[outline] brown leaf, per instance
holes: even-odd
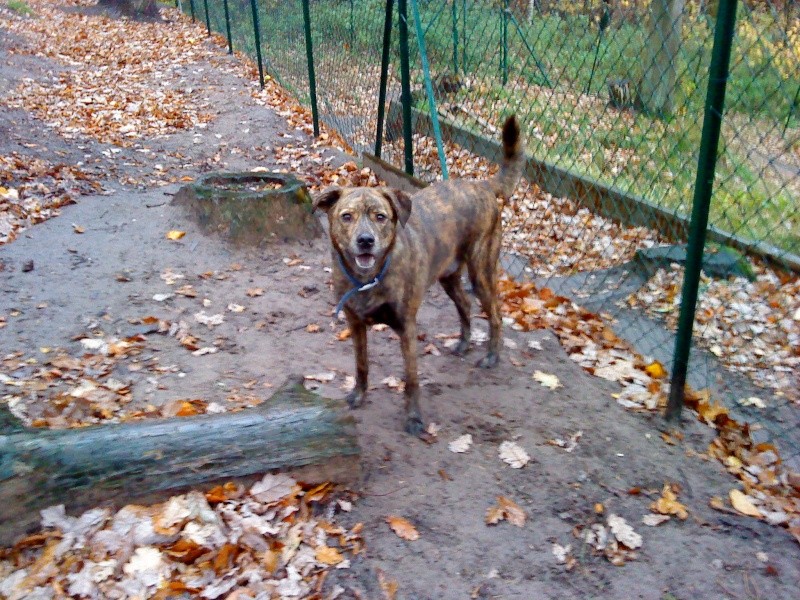
[[[397,581],[386,576],[381,569],[377,569],[378,573],[378,581],[384,596],[385,600],[395,600],[398,589],[398,583]]]
[[[261,296],[264,294],[264,290],[261,288],[251,288],[246,291],[246,295],[250,297],[256,297]]]
[[[488,525],[493,525],[498,523],[505,518],[504,510],[499,506],[491,506],[487,511],[485,517],[485,523]]]
[[[412,523],[403,517],[393,516],[391,515],[386,517],[386,521],[394,532],[401,538],[410,541],[415,541],[420,537],[418,532]]]

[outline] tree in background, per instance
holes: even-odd
[[[645,69],[639,92],[644,109],[650,114],[668,117],[674,110],[675,90],[677,83],[677,58],[681,42],[682,18],[685,0],[652,0],[650,7],[650,19],[647,32]]]

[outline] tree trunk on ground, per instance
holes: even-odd
[[[63,503],[70,512],[84,510],[100,504],[159,501],[197,486],[234,480],[245,482],[254,480],[273,469],[289,469],[300,479],[309,483],[332,481],[352,484],[358,480],[359,454],[354,420],[344,402],[323,398],[304,389],[301,377],[291,379],[263,404],[240,412],[180,418],[138,421],[64,430],[42,430],[23,427],[4,405],[0,405],[0,544],[9,544],[15,537],[37,527],[40,509]]]
[[[99,0],[98,5],[115,9],[126,15],[153,17],[159,15],[158,0]]]
[[[643,76],[639,92],[645,111],[653,115],[667,116],[673,113],[675,91],[677,83],[677,60],[681,41],[682,19],[684,0],[652,0],[650,7],[650,19],[645,46],[646,57]]]

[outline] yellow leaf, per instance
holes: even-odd
[[[314,323],[312,323],[307,325],[305,329],[309,333],[316,333],[320,332],[321,328],[318,324]]]
[[[665,377],[666,373],[665,369],[660,362],[654,361],[645,367],[645,371],[652,377],[658,379]]]
[[[185,236],[185,232],[184,231],[176,230],[170,230],[166,235],[167,239],[174,241],[175,241],[179,240]]]
[[[735,509],[740,513],[749,516],[760,518],[763,516],[760,510],[753,503],[749,497],[739,490],[733,488],[729,494],[731,503],[734,509]]]
[[[315,557],[317,562],[327,565],[336,565],[344,560],[338,549],[326,546],[318,546],[315,551]]]
[[[684,520],[688,518],[688,512],[683,504],[677,501],[677,495],[669,484],[665,484],[662,492],[662,496],[656,501],[651,504],[650,508],[655,512],[667,515],[676,515],[679,519]]]
[[[401,538],[410,541],[416,541],[420,536],[413,524],[403,517],[394,516],[390,516],[386,517],[386,521],[394,532]]]

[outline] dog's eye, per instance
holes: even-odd
[[[352,220],[352,214],[348,213],[345,213],[341,214],[341,220],[344,222],[351,222]]]
[[[385,214],[379,213],[376,216],[376,220],[380,223],[386,221],[387,217]]]

